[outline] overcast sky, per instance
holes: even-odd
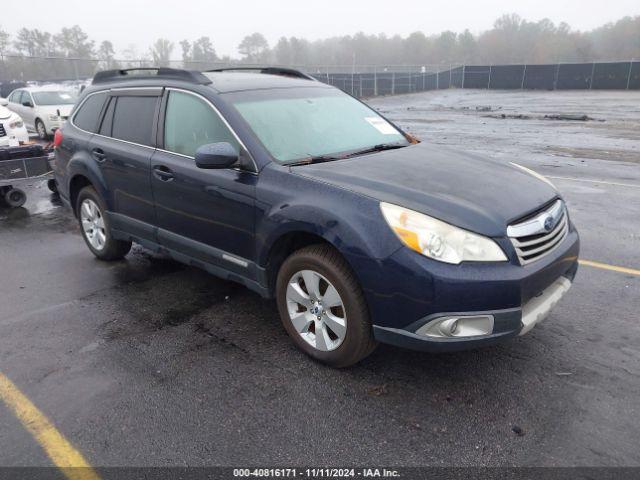
[[[119,53],[131,44],[135,44],[139,52],[146,51],[155,38],[164,37],[176,42],[174,56],[179,59],[180,49],[177,42],[185,38],[192,40],[202,36],[210,36],[219,55],[237,55],[236,47],[244,35],[257,31],[264,33],[271,46],[282,36],[300,36],[311,40],[357,32],[407,35],[417,29],[431,35],[445,30],[462,31],[468,27],[474,34],[490,28],[497,17],[505,13],[516,13],[529,20],[538,20],[547,17],[557,23],[564,21],[579,30],[589,29],[625,16],[640,14],[640,0],[539,0],[529,1],[507,0],[440,0],[436,2],[427,0],[268,0],[258,1],[236,0],[213,1],[201,0],[67,0],[63,1],[39,0],[2,0],[4,14],[0,19],[0,26],[12,34],[23,27],[57,31],[64,26],[80,25],[97,43],[106,39],[111,40]]]

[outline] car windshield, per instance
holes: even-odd
[[[51,106],[52,105],[74,105],[77,97],[73,93],[64,91],[42,91],[40,92],[34,92],[32,93],[34,100],[37,105]]]
[[[331,157],[383,146],[404,146],[409,144],[404,135],[391,124],[367,106],[338,90],[326,88],[302,88],[296,89],[267,90],[248,92],[240,92],[230,95],[232,103],[271,155],[280,163],[293,163],[301,160],[322,157]]]

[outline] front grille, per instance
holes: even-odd
[[[6,136],[6,132],[3,124],[1,122],[0,125],[0,137],[2,137]]]
[[[569,230],[569,222],[567,212],[563,202],[560,200],[524,221],[509,226],[507,231],[522,266],[540,259],[553,251],[567,235]],[[545,221],[552,224],[550,231],[545,228]]]

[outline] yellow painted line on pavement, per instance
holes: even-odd
[[[640,184],[621,183],[617,182],[612,182],[600,180],[589,179],[585,179],[570,177],[555,176],[545,175],[545,178],[566,180],[580,182],[592,183],[609,185],[620,186],[635,188],[640,188]]]
[[[631,268],[616,266],[589,260],[579,260],[579,264],[582,265],[591,267],[623,273],[640,276],[640,270]]]
[[[101,480],[98,475],[79,452],[64,437],[47,418],[14,384],[10,379],[0,372],[0,398],[15,415],[26,429],[35,439],[44,450],[52,461],[69,480]]]

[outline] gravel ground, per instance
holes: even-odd
[[[125,261],[109,264],[95,261],[82,241],[76,222],[40,181],[28,187],[29,200],[24,209],[0,210],[0,368],[95,466],[233,465],[391,465],[640,466],[640,402],[640,276],[582,267],[572,290],[547,320],[526,336],[494,348],[451,354],[431,355],[382,346],[360,365],[339,372],[312,362],[293,348],[279,322],[275,305],[242,288],[136,247]],[[583,239],[583,258],[640,269],[640,92],[493,92],[452,90],[371,100],[372,105],[426,141],[453,146],[523,164],[550,176],[566,198]],[[49,459],[7,408],[0,404],[0,465],[50,465]],[[541,119],[545,114],[585,114],[604,121],[574,122]],[[487,118],[501,113],[533,117],[529,119]]]

